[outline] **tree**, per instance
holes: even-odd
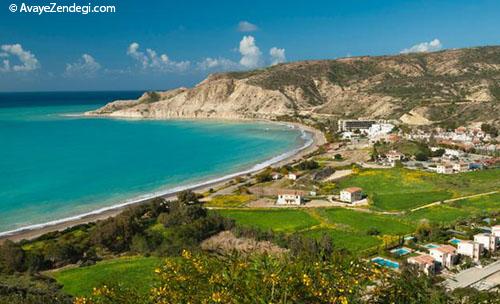
[[[184,190],[186,191],[182,191],[177,195],[177,199],[180,203],[187,204],[195,204],[199,203],[198,197],[197,194],[190,190]]]
[[[435,157],[441,157],[443,154],[444,156],[445,150],[446,149],[440,148],[436,150],[431,153],[432,156]]]
[[[313,170],[319,168],[319,164],[316,161],[312,160],[306,160],[300,163],[296,166],[299,170]]]
[[[25,253],[20,245],[9,240],[6,240],[0,248],[0,265],[2,266],[3,272],[8,273],[19,272],[25,269],[24,261],[25,257]]]
[[[428,156],[427,154],[422,152],[418,152],[415,156],[415,159],[418,161],[426,161],[428,160]]]
[[[494,137],[498,136],[498,129],[494,126],[490,124],[484,123],[481,126],[481,130],[486,133],[489,134]]]
[[[135,234],[132,238],[130,248],[131,251],[135,253],[140,253],[144,254],[149,252],[150,248],[148,242],[145,237],[140,234]]]
[[[394,303],[417,304],[443,304],[450,303],[447,295],[443,287],[436,284],[433,280],[433,278],[426,275],[421,272],[413,265],[403,265],[401,272],[388,274],[381,279],[372,291],[372,296],[369,303]]]
[[[267,169],[256,175],[256,179],[258,183],[260,183],[267,182],[272,180],[271,169],[267,168],[269,169]]]

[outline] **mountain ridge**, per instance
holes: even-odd
[[[500,45],[473,48],[445,50],[436,52],[378,56],[364,56],[343,58],[334,60],[312,60],[284,63],[256,70],[218,73],[212,74],[192,88],[181,88],[160,92],[146,92],[138,100],[117,101],[85,114],[90,115],[140,118],[204,118],[227,119],[279,119],[284,116],[307,116],[312,118],[325,116],[337,119],[346,118],[397,119],[409,124],[428,124],[453,121],[463,123],[480,121],[500,125]]]

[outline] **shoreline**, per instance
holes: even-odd
[[[115,216],[127,208],[134,205],[146,203],[159,197],[169,200],[175,199],[178,193],[185,190],[190,190],[199,192],[203,192],[207,191],[211,188],[221,187],[230,180],[240,176],[251,174],[252,176],[268,167],[278,167],[295,162],[301,159],[306,155],[311,153],[326,142],[324,135],[321,131],[309,126],[293,122],[280,122],[272,121],[258,120],[256,121],[275,123],[293,127],[298,129],[304,134],[310,134],[310,139],[306,141],[303,145],[295,149],[273,157],[263,162],[255,164],[251,168],[240,171],[194,184],[181,185],[168,189],[154,193],[150,193],[147,197],[139,197],[110,206],[101,208],[85,213],[45,223],[32,225],[4,232],[0,232],[0,244],[7,240],[18,242],[24,239],[33,239],[47,233],[57,231],[61,231],[74,226],[93,222]]]

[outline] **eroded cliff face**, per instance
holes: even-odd
[[[281,115],[294,114],[292,101],[279,91],[264,89],[258,86],[247,84],[245,80],[225,79],[210,80],[210,78],[191,89],[181,88],[164,92],[146,93],[137,100],[115,101],[97,110],[88,113],[88,115],[100,115],[136,118],[213,118],[236,119],[246,119],[255,118],[270,119]]]
[[[163,92],[148,92],[136,101],[116,101],[86,114],[136,118],[176,118],[275,119],[285,115],[326,116],[336,118],[373,118],[398,119],[411,124],[427,124],[457,119],[464,122],[485,121],[498,124],[500,117],[499,107],[500,95],[500,46],[453,50],[432,53],[376,57],[360,57],[331,60],[294,62],[252,71],[213,74],[193,88],[180,88]]]

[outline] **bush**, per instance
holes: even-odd
[[[297,165],[296,168],[300,170],[313,170],[319,168],[319,164],[316,161],[312,160],[305,160]]]
[[[366,233],[367,233],[367,235],[375,236],[380,235],[381,232],[376,228],[374,227],[372,227],[368,229]]]
[[[275,258],[268,256],[255,256],[245,257],[233,256],[223,259],[203,254],[195,255],[188,251],[183,251],[181,259],[168,259],[163,266],[155,270],[158,275],[158,284],[151,289],[151,295],[143,303],[351,303],[355,303],[361,299],[364,286],[375,274],[366,264],[355,261],[351,262],[342,258],[314,262],[308,259],[295,258],[291,259],[281,258]],[[98,301],[106,299],[108,303],[120,303],[122,293],[118,290],[98,290],[97,295],[90,299],[86,299],[88,303],[102,303]]]
[[[256,175],[256,179],[258,183],[262,183],[267,182],[272,180],[271,169],[269,168]]]

